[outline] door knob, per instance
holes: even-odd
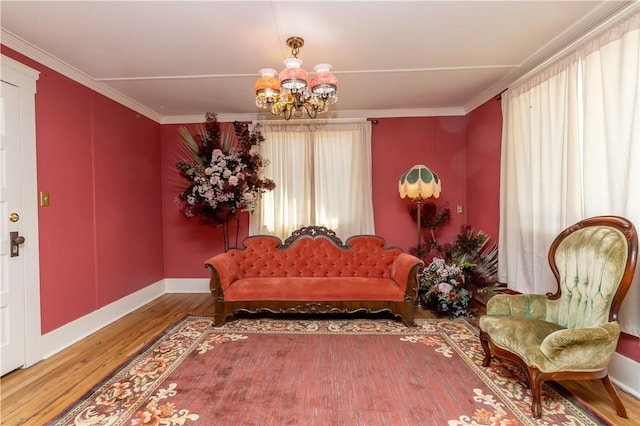
[[[17,222],[20,218],[18,214],[14,212],[9,215],[9,220],[12,222]]]
[[[25,240],[24,236],[19,236],[17,231],[13,231],[11,232],[10,233],[10,257],[15,257],[19,256],[19,245],[24,244]]]

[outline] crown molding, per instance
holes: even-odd
[[[640,1],[630,1],[618,2],[604,2],[601,6],[582,18],[577,24],[573,26],[570,32],[558,37],[543,47],[520,66],[505,77],[484,91],[469,102],[464,107],[465,114],[467,114],[519,81],[534,73],[575,49],[588,38],[601,31],[609,25],[629,14],[640,11]]]
[[[1,29],[0,35],[2,44],[57,72],[111,99],[119,103],[156,122],[161,123],[162,116],[154,111],[128,97],[106,85],[99,82],[87,74],[79,70],[30,43],[18,37],[5,29]]]
[[[376,110],[356,110],[330,111],[318,117],[325,119],[359,119],[382,118],[421,117],[450,116],[461,116],[465,115],[465,111],[463,107],[451,107],[449,108],[400,109]],[[282,120],[282,117],[273,115],[268,113],[239,113],[235,114],[231,113],[217,113],[218,122],[230,122],[237,121],[242,122],[275,121]],[[200,123],[204,122],[204,114],[198,115],[166,116],[162,117],[161,124],[177,124]],[[292,121],[299,120],[294,118]]]

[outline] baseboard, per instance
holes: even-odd
[[[168,279],[164,279],[165,285],[165,293],[210,293],[209,284],[210,279],[203,278],[181,279],[170,279],[166,278]]]
[[[45,359],[59,352],[100,329],[106,326],[166,293],[209,293],[209,279],[163,279],[119,300],[71,322],[42,336],[42,359]]]
[[[44,360],[104,327],[155,299],[165,293],[165,280],[161,280],[136,292],[73,321],[42,336],[42,356]]]
[[[617,353],[614,353],[609,365],[608,371],[611,380],[622,389],[640,400],[640,363]]]

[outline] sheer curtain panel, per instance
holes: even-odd
[[[250,234],[270,234],[285,239],[295,230],[303,226],[318,225],[334,230],[342,240],[357,234],[374,234],[371,169],[371,124],[367,121],[356,122],[268,123],[261,123],[261,129],[266,142],[261,145],[262,155],[271,162],[265,169],[265,175],[275,181],[277,189],[264,195],[251,219]]]
[[[585,45],[580,51],[582,58],[584,97],[583,151],[584,163],[583,188],[584,192],[583,205],[585,217],[607,214],[618,214],[628,218],[640,229],[640,124],[640,11],[630,18],[616,25]],[[622,306],[620,320],[622,328],[629,333],[640,337],[640,272],[636,271],[636,277]]]
[[[513,86],[503,96],[503,129],[501,171],[501,208],[499,250],[499,279],[513,289],[525,293],[543,293],[556,288],[547,264],[546,255],[553,238],[564,228],[584,218],[600,215],[623,215],[640,227],[640,100],[640,12],[636,6],[633,13],[592,36],[566,56],[527,80]],[[637,275],[619,315],[623,331],[640,337],[640,311],[637,307],[640,296],[640,281]]]

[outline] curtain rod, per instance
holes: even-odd
[[[361,118],[328,118],[326,119],[305,119],[283,120],[275,120],[271,119],[265,120],[253,120],[252,123],[271,124],[271,123],[276,124],[320,124],[343,123],[359,123],[367,121],[367,119]]]

